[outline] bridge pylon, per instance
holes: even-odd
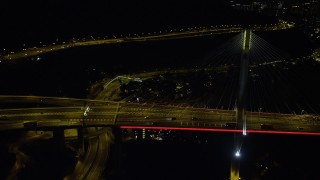
[[[243,129],[245,134],[246,126],[246,102],[248,87],[248,74],[249,58],[249,54],[251,43],[251,30],[247,29],[243,31],[243,43],[241,59],[240,65],[239,82],[239,88],[236,107],[237,105],[236,116],[236,120],[239,126],[239,128]]]
[[[239,180],[240,158],[240,153],[243,140],[243,135],[246,135],[246,102],[248,86],[248,72],[249,58],[249,54],[251,43],[251,37],[252,31],[249,29],[245,29],[243,32],[242,50],[240,66],[239,81],[239,88],[236,106],[237,106],[236,111],[236,119],[238,126],[238,128],[243,130],[243,134],[235,133],[234,136],[234,145],[235,157],[232,157],[231,162],[230,179],[233,180]]]

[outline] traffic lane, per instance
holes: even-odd
[[[53,113],[58,112],[73,112],[82,111],[83,107],[77,106],[79,107],[57,107],[39,108],[27,108],[9,109],[0,109],[0,114],[18,114],[35,113],[39,113],[44,112],[49,113],[49,112]]]
[[[7,115],[7,118],[10,120],[16,120],[20,121],[27,120],[42,120],[59,119],[76,119],[83,118],[83,114],[81,113],[72,113],[68,112],[70,113],[61,113],[37,114],[21,114],[11,115]]]

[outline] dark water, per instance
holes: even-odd
[[[121,168],[118,174],[106,175],[106,178],[115,179],[131,180],[138,179],[144,180],[151,179],[209,179],[228,179],[230,174],[230,161],[233,154],[233,134],[194,132],[178,132],[179,136],[185,136],[189,133],[189,139],[187,142],[183,141],[169,141],[134,142],[130,142],[122,144]],[[318,153],[320,149],[318,145],[320,140],[319,137],[310,136],[280,135],[265,135],[249,134],[245,139],[242,145],[240,161],[240,176],[244,179],[307,179],[319,179],[318,168],[317,164],[320,159]],[[199,143],[195,140],[206,139],[208,143]]]
[[[225,40],[235,35],[223,35],[225,36],[192,39],[163,41],[147,43],[130,43],[111,46],[102,46],[79,48],[43,55],[42,60],[34,62],[28,59],[24,59],[13,62],[0,64],[0,70],[1,76],[0,80],[1,86],[0,90],[2,94],[26,94],[54,96],[85,97],[88,93],[86,90],[92,83],[105,77],[113,77],[116,75],[127,74],[135,72],[149,71],[158,69],[191,66],[197,64],[203,57],[206,53]]]
[[[1,94],[26,94],[56,96],[85,97],[88,93],[87,89],[92,83],[105,77],[113,77],[116,75],[170,68],[192,67],[197,66],[203,67],[208,64],[205,63],[215,49],[236,36],[236,34],[229,34],[219,36],[195,38],[179,40],[171,40],[143,43],[129,43],[123,44],[76,48],[72,49],[43,55],[41,61],[32,61],[29,59],[23,59],[8,63],[0,63],[0,82],[1,86],[0,91]],[[293,57],[298,57],[309,53],[310,46],[306,46],[306,43],[298,44],[283,43],[288,38],[294,36],[302,38],[300,33],[290,30],[282,32],[272,32],[268,35],[261,33],[261,37],[271,41],[270,43],[276,47],[288,53]],[[220,59],[215,60],[210,60],[213,64]],[[280,38],[278,42],[274,43],[275,39]]]

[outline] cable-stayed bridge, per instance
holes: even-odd
[[[193,27],[182,29],[172,29],[156,32],[148,32],[139,34],[127,35],[114,36],[110,37],[96,38],[93,37],[85,39],[78,39],[74,38],[68,42],[62,42],[61,44],[56,42],[48,45],[44,45],[40,42],[40,47],[34,47],[26,49],[25,48],[19,51],[4,52],[0,53],[0,59],[7,60],[13,60],[22,58],[26,58],[36,56],[47,53],[63,50],[76,47],[98,45],[109,44],[113,44],[133,42],[143,42],[163,40],[176,39],[192,38],[202,36],[209,36],[223,34],[242,32],[245,28],[240,25],[219,25],[221,26],[214,25],[216,26],[204,27]],[[294,27],[294,23],[290,22],[283,21],[279,21],[279,23],[273,24],[257,25],[253,25],[249,27],[254,31],[271,31],[287,29]]]
[[[189,69],[171,70],[170,74],[180,74],[204,72],[212,75],[211,81],[203,82],[200,78],[198,84],[189,85],[189,89],[196,91],[198,85],[208,87],[209,93],[204,93],[195,101],[195,96],[186,96],[183,104],[189,104],[194,107],[163,105],[157,104],[151,96],[145,103],[129,103],[125,101],[107,101],[106,92],[118,85],[119,78],[115,78],[103,85],[97,100],[84,99],[26,96],[0,96],[1,102],[9,105],[0,111],[1,117],[1,130],[22,129],[30,130],[35,129],[51,130],[60,129],[114,126],[125,128],[154,128],[192,130],[202,130],[223,132],[252,133],[298,134],[305,135],[319,135],[319,105],[316,98],[312,98],[312,93],[308,94],[306,88],[316,91],[316,87],[311,84],[306,84],[305,80],[309,78],[315,79],[316,71],[319,65],[310,56],[293,58],[284,53],[248,29],[238,29],[245,32],[237,35],[208,54],[197,68]],[[181,38],[199,35],[199,32],[193,34],[165,35],[168,37],[158,36],[138,37],[113,40],[112,43],[136,41],[155,40],[171,38]],[[150,72],[126,79],[137,81],[141,84],[163,72]],[[161,97],[170,104],[179,105],[182,100],[172,98],[176,93],[171,92]],[[80,43],[85,45],[102,44],[107,42],[94,40]],[[28,108],[9,108],[12,102],[15,107],[27,103]],[[242,140],[237,139],[235,150],[241,146]],[[93,130],[88,132],[98,136],[105,131],[98,132]],[[14,54],[6,59],[20,58],[19,54]],[[40,104],[52,105],[49,107],[35,107]]]

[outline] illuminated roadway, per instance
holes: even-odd
[[[32,57],[51,52],[58,51],[70,48],[83,46],[87,46],[107,44],[112,44],[132,42],[147,41],[152,41],[172,39],[189,38],[203,36],[209,36],[213,35],[231,33],[241,32],[245,29],[239,25],[222,25],[220,26],[216,26],[196,28],[187,28],[179,30],[168,30],[157,33],[143,33],[140,35],[136,34],[130,37],[118,37],[98,39],[93,38],[82,40],[78,40],[74,39],[68,43],[63,42],[62,44],[43,45],[42,47],[35,47],[27,49],[23,49],[22,51],[13,52],[0,56],[0,60],[12,60],[21,58]],[[263,25],[259,25],[249,26],[252,31],[270,31],[286,29],[294,27],[295,24],[284,21],[280,21],[276,24]]]
[[[225,129],[225,123],[230,122],[236,122],[235,117],[235,111],[226,110],[208,109],[185,107],[170,106],[147,104],[109,102],[105,102],[105,105],[94,105],[90,106],[91,110],[86,117],[83,117],[83,106],[65,107],[32,108],[10,109],[0,109],[1,117],[2,115],[0,130],[16,129],[23,128],[23,123],[30,121],[38,121],[38,128],[54,127],[61,126],[68,128],[72,128],[84,125],[89,127],[114,126],[150,126],[173,127],[196,127],[208,129]],[[247,130],[261,130],[260,124],[272,124],[274,129],[269,131],[273,131],[311,132],[320,132],[320,117],[312,115],[299,115],[257,112],[247,112]],[[173,117],[177,118],[174,120],[166,120]]]
[[[113,103],[117,103],[113,101],[98,100],[94,99],[80,99],[76,98],[58,97],[36,96],[27,96],[7,95],[0,95],[0,102],[3,103],[19,103],[23,104],[28,103],[33,103],[50,105],[54,105],[65,106],[65,105],[70,106],[74,105],[75,106],[82,106],[86,103],[93,104],[98,103],[96,104],[103,103],[109,103],[107,102]]]

